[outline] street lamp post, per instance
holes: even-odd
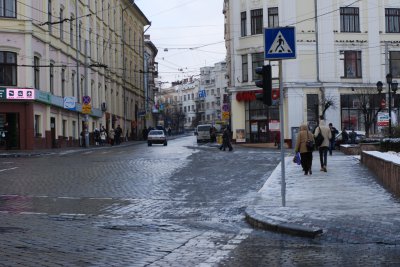
[[[391,73],[390,73],[386,75],[386,81],[388,85],[388,99],[389,119],[389,138],[391,138],[392,134],[392,128],[391,109],[392,102],[391,99],[391,93],[396,94],[396,92],[398,88],[398,83],[395,81],[393,81],[393,78]],[[379,94],[382,92],[383,88],[383,83],[380,81],[378,81],[376,85],[377,85],[377,89]]]

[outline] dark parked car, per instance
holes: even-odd
[[[341,144],[345,144],[344,143],[342,135],[342,131],[339,131],[335,138],[335,145],[336,147],[340,147]],[[361,142],[364,138],[365,140],[365,132],[363,131],[355,131],[356,135],[355,143],[357,144]],[[349,136],[347,143],[350,144],[351,140],[350,139],[350,135],[351,131],[347,131],[347,133]]]
[[[148,146],[152,146],[152,144],[162,144],[165,146],[167,146],[167,139],[165,134],[163,130],[151,130],[148,134],[147,140],[148,142]]]

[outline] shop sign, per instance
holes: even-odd
[[[0,88],[0,99],[6,99],[6,89],[4,88]]]
[[[50,104],[51,102],[51,94],[43,91],[37,90],[36,89],[35,99],[38,101]]]
[[[269,130],[272,131],[279,131],[280,129],[280,121],[276,120],[270,120],[269,125]]]
[[[7,99],[18,100],[34,100],[35,98],[35,89],[21,89],[11,88],[7,88]]]
[[[222,118],[223,120],[227,120],[231,117],[230,116],[229,112],[222,112]]]
[[[377,116],[377,126],[381,127],[385,127],[389,126],[389,113],[385,112],[379,112]]]
[[[90,114],[91,112],[91,105],[89,104],[83,104],[82,107],[82,113],[85,114]]]
[[[246,142],[245,135],[245,129],[236,129],[236,142]]]
[[[63,101],[64,105],[64,108],[70,110],[76,110],[76,98],[71,96],[67,97],[64,97]]]

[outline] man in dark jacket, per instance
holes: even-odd
[[[332,123],[329,123],[329,127],[331,132],[331,136],[329,144],[329,155],[332,155],[332,150],[336,149],[335,148],[335,138],[338,133],[339,133],[337,129],[335,127],[334,128]]]

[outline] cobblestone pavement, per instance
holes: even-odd
[[[63,151],[56,154],[25,158],[5,158],[0,164],[0,266],[195,266],[200,264],[215,265],[225,257],[251,233],[252,229],[244,222],[243,211],[278,162],[279,156],[276,151],[271,151],[236,148],[233,152],[221,152],[214,146],[196,144],[193,136],[170,141],[167,147],[159,146],[148,147],[144,144],[126,147],[76,151]]]
[[[374,220],[359,211],[353,217],[339,207],[345,197],[335,201],[335,213],[322,218],[319,210],[313,217],[299,206],[306,202],[298,203],[293,214],[311,224],[319,226],[324,222],[324,234],[313,239],[285,235],[251,228],[244,220],[244,210],[260,198],[258,192],[264,185],[270,187],[271,195],[265,199],[278,204],[270,207],[275,214],[281,216],[279,183],[269,184],[269,179],[280,159],[277,149],[253,148],[235,146],[233,152],[224,152],[209,144],[197,145],[193,136],[168,141],[168,147],[156,146],[149,147],[145,144],[86,150],[67,150],[42,156],[26,158],[2,158],[0,164],[0,266],[238,266],[400,266],[400,249],[398,241],[398,221],[388,212],[394,203],[391,197],[377,199],[376,207],[381,209],[382,221],[378,229]],[[333,184],[315,173],[311,176],[300,176],[291,171],[289,166],[287,177],[288,181],[288,205],[292,200],[296,191],[292,182],[302,182],[304,187],[317,183]],[[360,166],[351,172],[361,176],[357,185],[363,188],[373,187],[371,194],[382,194],[385,190]],[[336,185],[335,190],[342,190],[345,196],[362,201],[354,187],[346,183],[341,187]],[[324,199],[320,192],[314,192],[309,196],[303,195],[303,200],[314,197],[319,200]],[[339,164],[340,168],[357,163],[349,159]],[[334,177],[333,170],[328,173],[330,181],[344,177]]]

